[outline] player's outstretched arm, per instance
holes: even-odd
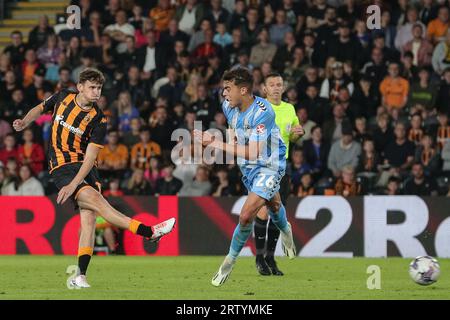
[[[223,142],[217,141],[217,145],[215,146],[217,149],[222,150],[227,153],[237,157],[246,159],[247,160],[252,161],[256,160],[259,156],[261,151],[264,147],[265,141],[257,142],[259,141],[250,141],[248,145],[228,144]]]
[[[59,191],[57,199],[57,204],[63,204],[73,193],[77,187],[85,178],[94,166],[97,157],[100,149],[96,144],[89,143],[87,147],[86,153],[84,158],[83,163],[78,172],[71,182],[71,183],[65,186]]]
[[[21,131],[28,127],[31,123],[38,119],[44,109],[42,103],[40,103],[40,104],[31,109],[25,116],[23,119],[16,119],[13,123],[13,128],[17,131]]]
[[[237,157],[252,161],[256,160],[263,149],[266,142],[264,141],[250,141],[248,145],[229,144],[213,138],[214,136],[208,132],[203,132],[199,130],[193,130],[194,137],[197,141],[214,148],[218,149]]]

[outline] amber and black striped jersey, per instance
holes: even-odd
[[[92,143],[103,149],[103,143],[106,133],[107,120],[103,113],[95,103],[89,110],[84,110],[77,104],[75,99],[77,92],[66,90],[62,90],[45,100],[41,105],[44,113],[53,111],[49,145],[48,151],[49,165],[50,172],[59,167],[65,164],[77,162],[83,162],[88,144]]]

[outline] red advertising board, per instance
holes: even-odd
[[[399,196],[395,197],[375,196],[348,198],[336,196],[312,196],[304,198],[289,198],[287,208],[288,219],[291,223],[300,256],[335,257],[365,256],[369,257],[400,256],[410,257],[425,254],[441,257],[450,257],[450,198],[438,197],[421,198],[414,196]],[[150,225],[174,216],[177,220],[177,225],[173,232],[157,244],[150,243],[128,231],[118,232],[119,252],[129,255],[161,255],[165,256],[188,255],[222,255],[227,252],[232,233],[238,221],[238,214],[246,197],[229,197],[225,198],[201,197],[188,198],[172,196],[150,197],[126,197],[108,199],[115,208],[127,215]],[[61,206],[56,204],[55,197],[14,197],[2,196],[0,200],[0,255],[21,254],[39,254],[48,255],[61,254],[72,255],[76,254],[78,245],[79,217],[70,203]],[[249,241],[243,251],[243,255],[254,254],[253,241]],[[282,254],[278,247],[277,253]]]

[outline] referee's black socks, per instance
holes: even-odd
[[[254,225],[255,243],[256,249],[256,253],[257,257],[263,257],[265,253],[266,236],[267,228],[267,224],[268,220],[264,220],[259,218],[260,217],[256,217]]]
[[[280,230],[273,224],[272,220],[270,220],[268,225],[267,234],[267,243],[266,256],[274,256],[275,251],[278,240],[280,234]]]

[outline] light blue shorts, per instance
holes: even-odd
[[[271,200],[280,189],[280,184],[281,180],[285,173],[285,171],[276,171],[266,168],[262,168],[254,173],[247,176],[243,176],[242,180],[249,193],[251,192],[256,194],[261,197],[267,200]]]

